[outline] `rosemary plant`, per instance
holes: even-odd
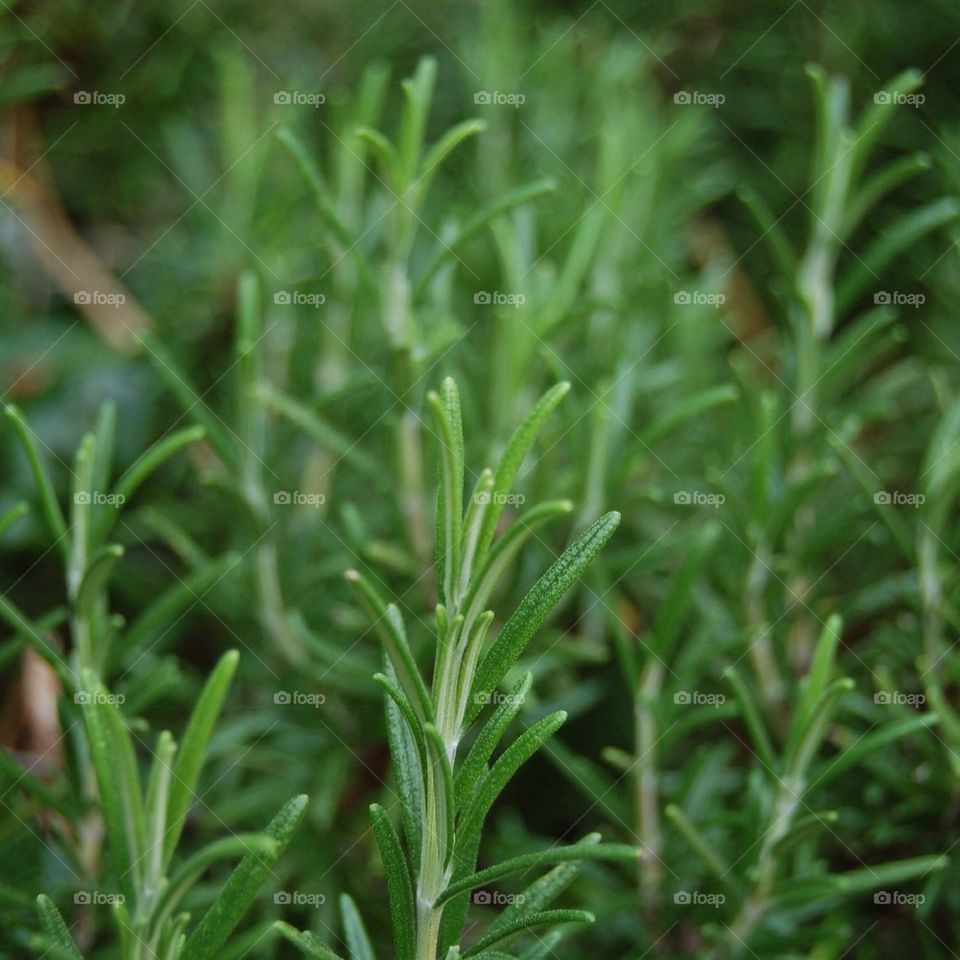
[[[371,806],[373,828],[386,873],[397,960],[506,956],[499,947],[542,926],[590,921],[592,915],[582,910],[546,909],[572,877],[570,864],[590,859],[635,859],[637,852],[632,846],[602,844],[594,834],[575,844],[519,856],[477,871],[477,861],[483,825],[493,803],[517,770],[555,733],[565,719],[564,711],[553,711],[525,730],[493,760],[493,754],[523,702],[533,677],[525,672],[504,696],[495,691],[558,601],[608,541],[620,521],[614,512],[599,518],[571,544],[529,591],[491,644],[485,642],[495,615],[487,606],[494,589],[524,542],[543,524],[572,510],[569,501],[546,502],[526,511],[498,537],[494,537],[517,471],[543,422],[569,388],[563,383],[547,392],[515,432],[496,469],[481,471],[464,506],[464,447],[459,395],[452,379],[446,379],[440,393],[427,395],[440,450],[440,476],[436,520],[436,639],[433,676],[428,686],[414,658],[400,608],[383,600],[370,582],[354,569],[347,573],[377,626],[384,650],[386,670],[375,677],[386,691],[388,732],[399,794],[403,841],[382,805]],[[563,864],[533,883],[471,944],[462,940],[472,889],[549,864]],[[369,942],[351,905],[343,911],[351,960],[369,956]],[[280,929],[309,955],[328,959],[337,956],[313,937],[284,925]],[[472,729],[488,704],[498,704],[476,734]]]
[[[129,648],[123,618],[110,612],[108,589],[111,574],[125,550],[109,540],[124,504],[166,459],[203,436],[197,427],[174,433],[149,449],[113,484],[110,479],[116,414],[114,405],[103,406],[95,431],[84,437],[74,463],[69,523],[63,514],[32,430],[15,407],[6,410],[28,459],[51,542],[64,561],[67,607],[37,621],[31,618],[5,597],[0,597],[0,613],[18,637],[45,660],[63,692],[64,733],[73,755],[73,776],[51,788],[30,772],[16,771],[12,782],[61,813],[55,837],[61,860],[82,888],[74,896],[76,913],[88,916],[102,902],[110,905],[122,960],[211,960],[216,957],[290,839],[303,814],[307,798],[300,796],[287,803],[261,834],[239,834],[207,844],[178,864],[173,860],[190,808],[194,804],[207,746],[238,663],[236,650],[222,656],[199,696],[178,747],[169,731],[160,731],[151,747],[145,741],[136,718],[124,715],[125,694],[112,692],[106,683],[121,663],[118,655]],[[81,958],[77,942],[51,897],[43,893],[36,902],[44,936],[40,950],[68,960]],[[195,885],[213,864],[238,857],[242,859],[204,915],[188,932],[190,913],[182,910]],[[66,618],[71,646],[65,657],[51,639],[53,630]],[[152,757],[143,783],[138,768],[138,744]],[[1,530],[26,513],[18,505],[0,521]]]

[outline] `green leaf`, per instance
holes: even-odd
[[[114,401],[108,399],[101,404],[94,431],[96,453],[93,476],[93,489],[104,492],[110,488],[110,480],[113,464],[116,421],[116,405]]]
[[[44,629],[25,614],[11,601],[0,593],[0,617],[40,655],[52,666],[65,685],[73,686],[72,671],[60,655],[47,641]]]
[[[897,109],[898,96],[910,94],[921,86],[924,80],[922,72],[916,69],[908,69],[897,75],[885,83],[881,93],[887,93],[886,97],[875,97],[872,102],[863,112],[857,123],[851,170],[852,181],[855,182],[866,167],[868,158],[878,137]]]
[[[504,533],[496,539],[487,554],[479,571],[473,578],[473,584],[468,591],[463,604],[465,611],[465,624],[472,625],[480,615],[500,579],[509,568],[513,560],[523,545],[538,528],[550,521],[573,511],[573,503],[568,500],[544,502],[526,511],[510,525]]]
[[[441,602],[453,604],[456,598],[455,589],[459,579],[462,542],[464,468],[464,446],[459,394],[454,381],[448,377],[443,382],[440,396],[431,391],[428,395],[428,400],[440,438],[440,454],[441,476],[437,501],[437,587]]]
[[[387,183],[398,197],[403,191],[403,186],[401,182],[401,164],[399,155],[395,147],[382,133],[367,126],[358,126],[354,132],[357,137],[370,147],[378,159],[386,177]]]
[[[836,652],[842,630],[842,618],[837,614],[832,614],[823,626],[814,650],[813,659],[808,673],[801,682],[801,696],[795,711],[793,723],[798,734],[810,720],[814,706],[829,684],[835,668]]]
[[[61,955],[72,960],[84,960],[62,916],[56,906],[50,898],[44,894],[40,894],[37,898],[37,910],[42,928],[52,943],[59,947],[63,951]]]
[[[168,863],[177,844],[190,806],[194,798],[194,792],[202,767],[206,748],[238,663],[239,653],[233,649],[222,656],[207,681],[188,722],[176,760],[169,797],[164,855],[164,864]]]
[[[884,231],[860,253],[839,285],[837,291],[837,311],[841,312],[851,307],[858,297],[877,283],[877,278],[898,254],[914,245],[920,237],[953,221],[960,215],[960,200],[952,196],[947,196],[915,209],[885,227]]]
[[[546,392],[534,406],[514,432],[496,468],[490,508],[486,512],[479,542],[478,556],[484,556],[492,541],[502,512],[516,476],[526,456],[545,421],[570,389],[570,382],[560,382]]]
[[[809,765],[821,743],[839,700],[854,687],[854,682],[847,677],[832,682],[819,696],[811,708],[808,721],[796,736],[794,742],[788,742],[785,754],[785,764],[792,777],[803,778]]]
[[[473,794],[476,785],[489,760],[510,723],[519,711],[532,684],[533,676],[528,670],[497,706],[481,730],[456,774],[455,781],[456,808],[461,809]]]
[[[844,223],[844,235],[848,236],[872,208],[888,193],[912,177],[931,168],[933,162],[927,153],[914,153],[893,160],[871,176],[855,194],[848,206]]]
[[[429,806],[432,803],[439,812],[437,819],[442,829],[438,829],[437,843],[439,848],[440,862],[446,864],[452,855],[454,840],[455,806],[452,774],[443,739],[434,725],[428,724],[424,729],[427,748],[427,764],[426,797],[428,806],[427,817],[429,822],[434,822]]]
[[[471,721],[480,712],[481,704],[476,698],[490,693],[522,653],[529,641],[570,586],[579,579],[585,569],[608,541],[620,522],[620,513],[610,512],[596,521],[574,541],[535,584],[517,608],[481,661],[472,690],[473,702],[468,709],[467,721]]]
[[[701,568],[708,558],[717,541],[720,531],[717,525],[708,523],[695,533],[678,571],[671,577],[669,590],[660,604],[653,630],[651,653],[654,657],[663,658],[676,640],[686,614],[692,589],[698,578]]]
[[[410,649],[400,611],[394,604],[385,604],[377,591],[365,576],[352,569],[345,572],[345,577],[356,589],[380,637],[386,654],[397,675],[401,687],[422,720],[432,720],[432,704],[421,674]]]
[[[28,459],[43,514],[55,543],[66,558],[69,554],[69,545],[64,517],[59,505],[49,474],[39,454],[33,434],[19,410],[14,405],[6,405],[5,414],[12,424]]]
[[[723,676],[732,689],[753,744],[767,774],[772,776],[778,768],[778,762],[763,720],[757,707],[754,695],[747,689],[743,680],[732,665],[724,671]]]
[[[21,501],[16,504],[0,517],[0,537],[3,537],[9,528],[18,520],[29,512],[29,504],[25,501]]]
[[[387,736],[401,803],[401,816],[405,835],[416,867],[419,860],[422,824],[425,813],[424,787],[426,760],[426,746],[421,722],[414,712],[405,694],[400,690],[393,677],[379,674],[374,677],[387,689],[388,697],[385,704]],[[387,663],[388,672],[393,672],[393,666]]]
[[[402,112],[398,137],[398,167],[403,187],[410,183],[416,175],[423,149],[425,131],[437,73],[437,64],[435,58],[425,55],[419,60],[414,76],[402,81],[406,102]]]
[[[940,718],[934,713],[925,713],[899,722],[887,724],[879,729],[858,738],[854,744],[830,760],[819,772],[813,786],[822,786],[849,769],[856,767],[869,758],[875,757],[883,746],[915,733],[925,730],[938,723]]]
[[[174,627],[182,620],[186,610],[192,605],[203,601],[207,592],[240,563],[240,555],[230,551],[222,557],[209,561],[179,580],[149,604],[121,636],[117,646],[117,657],[129,650],[153,647],[164,637],[170,635]]]
[[[276,841],[276,849],[271,853],[252,851],[245,856],[226,882],[217,898],[186,942],[178,960],[214,960],[229,935],[240,921],[296,830],[306,809],[307,797],[302,794],[289,801],[265,829],[264,833]]]
[[[80,701],[99,792],[101,806],[109,840],[110,855],[124,894],[130,902],[135,902],[136,883],[135,866],[140,855],[140,850],[129,819],[131,798],[124,793],[128,778],[127,765],[118,761],[119,744],[115,741],[116,724],[110,721],[109,709],[116,711],[116,707],[105,702],[105,692],[90,670],[86,670],[80,681],[84,687],[76,696]]]
[[[748,185],[738,189],[737,196],[753,216],[761,231],[761,236],[769,245],[781,277],[791,283],[797,271],[797,259],[785,229],[780,222],[773,214],[763,198]]]
[[[351,251],[351,255],[358,258],[363,256],[359,249],[360,245],[355,243],[353,235],[338,215],[331,199],[330,191],[320,171],[303,142],[288,128],[284,127],[278,131],[277,138],[288,150],[300,169],[312,193],[324,223],[345,250]]]
[[[414,894],[409,871],[399,839],[384,809],[377,804],[372,804],[370,808],[375,838],[382,858],[387,881],[396,956],[396,960],[414,960],[415,946],[415,933]]]
[[[113,491],[116,496],[116,505],[108,505],[104,513],[99,516],[92,539],[93,543],[99,543],[107,533],[122,505],[130,499],[148,477],[166,460],[181,449],[202,439],[207,434],[203,426],[193,426],[176,432],[156,442],[137,458],[119,479]]]
[[[698,855],[714,876],[726,885],[730,883],[730,868],[711,843],[694,825],[686,816],[680,807],[674,804],[668,804],[665,810],[667,817],[675,824],[690,846]]]
[[[91,611],[107,585],[115,564],[124,554],[123,546],[112,544],[104,547],[97,551],[88,563],[78,591],[75,605],[78,611]]]
[[[241,833],[211,842],[185,860],[172,874],[163,889],[149,918],[148,925],[152,930],[160,929],[196,883],[210,866],[223,860],[241,858],[247,854],[258,853],[268,856],[277,855],[277,840],[264,834]]]
[[[73,797],[60,798],[54,793],[38,778],[25,769],[15,760],[8,755],[6,749],[0,748],[0,781],[4,784],[3,797],[13,791],[22,791],[35,797],[38,802],[59,812],[71,821],[79,820],[81,814]]]
[[[343,919],[344,935],[347,944],[349,960],[377,960],[374,951],[359,912],[352,898],[346,894],[342,894],[340,898],[340,906]]]
[[[284,922],[278,921],[274,923],[273,928],[290,942],[296,946],[307,956],[316,960],[343,960],[336,953],[324,944],[313,934],[309,932],[302,932]]]
[[[485,130],[487,125],[485,121],[477,119],[471,119],[462,122],[447,130],[427,153],[420,171],[417,177],[416,186],[421,196],[426,192],[436,171],[450,153],[465,140]]]
[[[773,897],[778,904],[808,903],[865,892],[915,879],[921,879],[931,872],[942,870],[949,865],[949,858],[944,855],[932,855],[901,860],[879,865],[873,865],[839,874],[795,878],[786,881],[774,888]]]
[[[547,865],[576,861],[595,860],[613,860],[634,862],[640,857],[640,851],[636,848],[620,844],[605,844],[582,842],[575,845],[556,847],[543,851],[518,856],[482,870],[449,885],[437,903],[443,903],[458,895],[515,873]]]
[[[462,954],[464,958],[474,957],[491,946],[499,944],[539,926],[566,923],[592,923],[595,919],[594,914],[581,910],[562,909],[537,912],[522,915],[503,927],[482,937],[471,947]]]
[[[298,426],[322,445],[342,459],[350,463],[365,475],[380,482],[384,475],[380,465],[364,452],[360,444],[339,432],[306,406],[288,395],[263,382],[257,386],[257,396],[271,409]]]
[[[473,868],[473,857],[485,817],[493,803],[519,768],[554,734],[565,721],[567,714],[563,711],[556,711],[544,717],[521,734],[501,755],[494,764],[488,775],[480,781],[459,822],[456,840],[458,865],[458,870]]]
[[[226,465],[235,469],[238,465],[237,447],[230,430],[204,401],[172,356],[155,337],[148,336],[143,338],[147,354],[161,378],[166,384],[187,415],[203,428],[210,444]]]
[[[441,243],[421,275],[415,289],[414,300],[419,299],[424,293],[439,269],[462,248],[464,244],[477,234],[490,223],[507,212],[536,198],[557,189],[557,181],[550,179],[543,179],[521,187],[504,195],[468,219],[452,236]]]
[[[708,389],[674,403],[643,432],[640,442],[645,446],[650,446],[685,423],[696,418],[713,409],[735,402],[739,396],[738,390],[732,384]]]
[[[581,871],[582,862],[574,861],[560,864],[544,875],[538,878],[524,889],[521,896],[503,910],[490,926],[490,933],[496,932],[507,927],[517,919],[526,914],[540,911],[554,901],[574,880]],[[597,838],[591,842],[599,841],[599,835],[595,834],[591,838]]]

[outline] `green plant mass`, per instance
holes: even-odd
[[[946,2],[711,4],[362,1],[272,6],[207,2],[123,5],[37,0],[0,11],[0,844],[0,960],[578,960],[938,960],[960,954],[960,332],[954,310],[960,288],[960,13]]]

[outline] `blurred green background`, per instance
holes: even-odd
[[[292,792],[310,793],[309,818],[230,956],[292,956],[262,932],[277,916],[332,937],[337,893],[347,890],[363,904],[379,945],[388,941],[382,871],[367,830],[366,806],[390,788],[374,643],[341,573],[358,564],[378,578],[423,625],[431,606],[423,551],[396,466],[404,420],[446,373],[463,391],[469,465],[488,464],[532,400],[559,378],[573,389],[520,485],[530,498],[571,497],[579,530],[604,509],[622,509],[625,528],[532,652],[538,694],[523,722],[560,705],[571,712],[561,754],[536,760],[511,786],[492,823],[489,848],[505,855],[589,830],[636,841],[635,796],[616,751],[634,751],[636,704],[623,649],[645,640],[705,526],[713,538],[687,601],[663,708],[679,690],[721,690],[721,669],[761,620],[775,624],[777,656],[789,666],[795,608],[844,615],[843,667],[860,685],[849,728],[858,735],[878,718],[873,689],[918,689],[922,602],[914,569],[830,442],[849,444],[886,490],[919,491],[918,463],[959,384],[957,190],[960,183],[960,11],[954,3],[711,2],[477,3],[112,3],[38,2],[9,4],[0,19],[0,388],[30,419],[65,503],[74,451],[106,399],[117,403],[116,475],[148,445],[203,413],[236,445],[236,471],[210,442],[173,457],[124,510],[118,534],[127,551],[111,582],[113,606],[131,624],[157,596],[170,596],[173,614],[118,649],[109,676],[143,731],[179,726],[204,677],[224,649],[239,648],[242,664],[187,833],[187,846],[226,830],[252,830]],[[840,823],[791,869],[844,868],[947,851],[953,865],[928,888],[924,910],[884,910],[868,896],[784,915],[766,929],[752,956],[950,956],[958,945],[958,782],[942,736],[917,735],[882,752],[866,774],[833,779],[815,807],[840,811]],[[798,363],[791,331],[791,286],[737,192],[748,187],[766,203],[798,251],[816,222],[815,109],[806,64],[847,79],[854,114],[906,68],[923,72],[922,104],[898,106],[879,136],[868,170],[920,149],[929,167],[880,198],[836,254],[838,284],[862,268],[867,248],[913,210],[929,216],[836,312],[838,382],[829,381],[809,448],[787,429]],[[559,946],[556,956],[701,956],[726,916],[677,910],[671,896],[697,874],[681,836],[665,827],[661,916],[626,869],[590,867],[576,889],[602,922]],[[751,865],[751,756],[738,719],[661,720],[662,799],[703,813],[705,828],[744,871]],[[26,957],[38,891],[67,904],[78,880],[58,853],[57,829],[12,787],[3,786],[0,957]],[[397,217],[387,176],[358,126],[395,134],[405,79],[425,54],[436,58],[438,76],[426,141],[473,116],[487,125],[445,160],[410,224]],[[35,618],[65,602],[59,560],[35,512],[7,531],[0,560],[2,591]],[[791,486],[790,465],[825,464],[810,518],[754,540],[761,519],[751,472],[759,448],[767,451],[775,499]],[[21,643],[7,642],[3,656],[3,747],[28,764],[45,741],[29,711]],[[238,281],[255,274],[262,308],[254,374],[235,348]],[[843,337],[886,290],[922,298],[921,307],[902,306],[874,349]],[[0,433],[0,512],[33,495],[28,466],[9,428]],[[508,611],[571,532],[553,528],[526,552],[501,602]],[[402,261],[410,279],[414,332],[395,337],[380,267]],[[741,513],[677,510],[674,490],[709,488],[742,498]],[[532,183],[537,188],[443,252],[473,215]],[[84,920],[89,956],[118,956],[105,919]],[[769,562],[759,615],[745,607],[759,541]],[[424,433],[420,508],[431,514],[436,451]],[[951,500],[938,527],[945,565],[956,561],[957,521]],[[71,751],[53,748],[40,768],[52,784],[70,776]],[[324,894],[322,907],[277,906],[274,889]],[[293,690],[325,695],[324,705],[277,708],[276,693]],[[322,505],[285,509],[275,494],[296,489],[322,496]],[[684,291],[724,294],[722,307],[684,304]],[[253,383],[263,419],[252,426],[241,392]],[[762,429],[753,401],[777,397]],[[904,511],[911,543],[923,519]],[[952,668],[942,687],[948,704],[956,697]],[[496,292],[522,304],[486,302]]]

